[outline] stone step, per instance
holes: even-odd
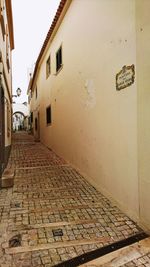
[[[6,255],[7,254],[13,254],[27,252],[37,251],[42,250],[49,249],[70,247],[86,245],[95,244],[100,244],[105,241],[106,242],[110,242],[110,238],[106,237],[99,237],[97,238],[89,239],[75,240],[71,241],[55,242],[51,243],[41,244],[30,246],[21,246],[10,248],[5,248],[5,244],[4,246]]]
[[[3,173],[1,180],[1,188],[8,188],[13,187],[14,183],[14,173],[15,175],[14,169],[10,168],[12,169],[8,169],[6,168]]]
[[[122,267],[127,265],[124,264],[128,264],[130,263],[132,264],[127,266],[131,266],[150,266],[150,258],[147,255],[147,259],[145,259],[146,255],[150,253],[150,238],[146,238],[142,240],[138,242],[137,242],[132,245],[122,248],[110,253],[81,265],[79,266],[86,267],[96,266],[103,267]],[[138,260],[141,265],[135,265],[134,264],[134,262],[137,262]],[[143,265],[141,264],[143,263],[144,264],[144,261],[148,262],[149,265]]]

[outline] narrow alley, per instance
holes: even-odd
[[[13,137],[13,142],[11,154],[9,161],[8,167],[15,170],[14,188],[4,189],[0,190],[0,240],[1,244],[0,257],[0,267],[47,267],[54,266],[86,253],[116,242],[142,233],[141,229],[105,197],[93,187],[74,169],[52,151],[38,142],[34,142],[33,137],[25,132],[16,132]],[[126,265],[112,265],[115,266],[150,266],[143,263],[143,265],[137,265],[131,262],[132,265],[127,265],[130,259],[126,260]],[[69,263],[69,265],[65,264],[61,266],[79,266]],[[99,264],[86,265],[88,266],[101,266],[100,262]],[[146,257],[150,260],[149,256],[148,251]],[[139,253],[136,257],[140,257]]]
[[[150,67],[150,1],[144,0],[109,0],[76,0],[34,1],[0,0],[0,267],[111,267],[150,267],[150,137],[150,98],[149,93],[150,77],[149,73]]]

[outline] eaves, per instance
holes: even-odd
[[[48,49],[50,44],[55,36],[59,28],[66,13],[72,1],[73,0],[61,0],[61,1],[58,8],[55,16],[48,32],[42,47],[41,49],[35,65],[35,67],[31,84],[30,89],[33,90],[36,79],[37,78],[39,69],[43,59]]]

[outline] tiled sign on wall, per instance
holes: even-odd
[[[135,69],[134,65],[128,66],[125,65],[119,73],[117,73],[116,78],[116,90],[120,90],[125,88],[133,84],[134,83],[135,75]]]

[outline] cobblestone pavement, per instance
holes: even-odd
[[[150,267],[150,253],[148,253],[142,257],[140,257],[134,260],[129,262],[122,266],[125,267],[136,267],[134,266],[143,267]]]
[[[15,168],[15,180],[13,188],[0,190],[0,241],[1,245],[0,252],[0,267],[49,267],[77,256],[133,235],[141,231],[139,227],[124,214],[113,204],[105,197],[93,187],[74,169],[70,166],[62,159],[57,156],[53,151],[34,141],[32,136],[22,132],[14,134],[12,150],[9,162],[9,167]],[[148,266],[145,264],[137,266]],[[124,265],[127,266],[135,266],[133,265]]]

